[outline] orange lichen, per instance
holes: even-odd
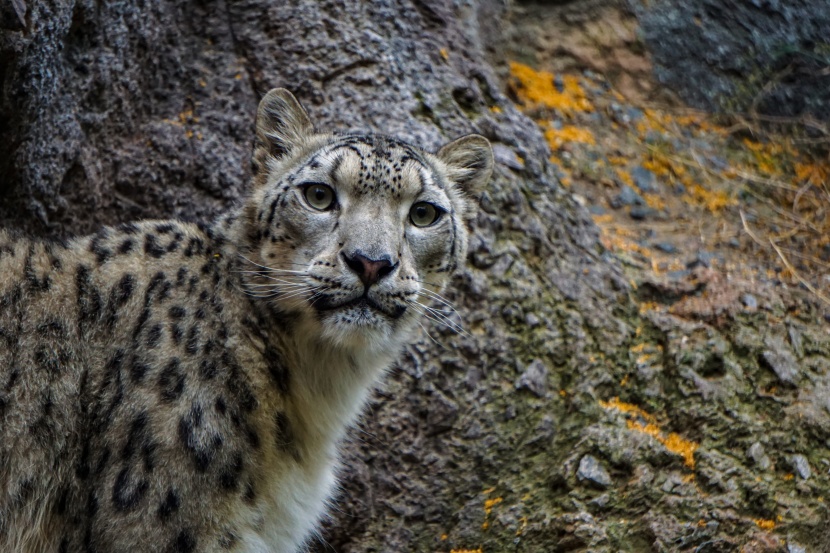
[[[795,176],[798,183],[811,184],[815,186],[820,186],[830,180],[830,166],[826,162],[819,164],[812,162],[801,163],[797,161],[794,165]]]
[[[553,74],[545,71],[537,71],[526,65],[516,62],[510,62],[510,71],[513,79],[511,84],[519,97],[525,104],[535,105],[558,110],[565,116],[580,112],[593,111],[593,106],[589,100],[577,77],[572,75],[563,75],[558,86]]]
[[[564,144],[574,142],[595,145],[596,141],[593,134],[590,130],[574,126],[564,126],[560,129],[548,128],[545,132],[545,137],[550,146],[553,151],[559,150]]]
[[[449,55],[447,49],[445,48],[441,48],[439,51],[439,53],[444,60],[446,61],[449,59]]]
[[[661,430],[654,417],[634,404],[627,403],[620,401],[618,396],[608,401],[600,401],[600,405],[604,408],[617,410],[636,418],[642,419],[645,423],[635,420],[627,419],[626,424],[629,429],[649,435],[661,443],[666,449],[683,457],[685,466],[693,470],[695,466],[694,453],[698,448],[699,444],[686,439],[675,433],[667,433]]]
[[[659,196],[655,194],[644,194],[643,197],[645,202],[647,206],[657,210],[664,209],[666,206],[665,201]]]
[[[503,501],[503,497],[498,497],[491,499],[486,499],[484,505],[485,513],[488,517],[490,515],[494,507]]]
[[[764,530],[773,530],[776,524],[774,520],[764,519],[753,519],[753,522],[760,528]]]
[[[632,178],[629,172],[623,169],[617,168],[616,167],[615,172],[622,183],[627,185],[633,188],[635,186]]]
[[[729,206],[736,205],[738,201],[725,191],[711,191],[697,184],[689,186],[689,198],[692,203],[696,203],[701,205],[711,212],[716,213]]]

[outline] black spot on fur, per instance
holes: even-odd
[[[179,324],[173,323],[171,326],[171,335],[174,343],[177,345],[181,342],[184,332]]]
[[[131,424],[127,439],[125,441],[121,454],[122,460],[128,460],[134,455],[141,443],[145,440],[147,435],[148,415],[146,412],[140,412],[133,420]]]
[[[236,452],[230,462],[223,467],[222,468],[219,475],[219,486],[225,491],[230,492],[235,491],[238,487],[240,478],[242,474],[244,467],[243,459],[241,453]]]
[[[161,502],[158,508],[157,513],[159,517],[162,521],[166,521],[179,509],[181,502],[177,492],[173,487],[169,488],[165,497]]]
[[[253,482],[249,480],[245,485],[245,489],[243,495],[243,501],[249,504],[253,504],[256,498],[256,491]]]
[[[196,539],[190,531],[186,529],[182,529],[172,543],[171,548],[173,553],[192,553],[196,548]]]
[[[155,226],[155,230],[160,234],[166,234],[172,231],[173,229],[173,225],[168,223],[162,223],[164,224],[159,224]]]
[[[219,434],[201,429],[202,419],[202,411],[200,406],[194,405],[188,414],[181,418],[179,424],[179,438],[195,463],[197,471],[205,472],[213,461],[218,450],[222,447],[223,441]]]
[[[123,233],[128,235],[132,235],[138,232],[139,230],[138,226],[134,223],[121,223],[117,228],[117,230]]]
[[[286,413],[278,411],[275,416],[275,442],[277,449],[292,456],[297,461],[299,461],[299,452],[296,445],[293,429],[289,418]]]
[[[112,251],[101,242],[107,238],[106,233],[99,233],[90,241],[90,251],[95,254],[97,263],[100,265],[105,263],[112,255]]]
[[[182,395],[184,388],[186,375],[180,369],[180,362],[178,358],[173,358],[165,367],[159,375],[158,384],[160,391],[161,399],[168,401],[172,401],[177,399]]]
[[[219,540],[219,546],[226,550],[231,550],[236,544],[239,539],[235,533],[231,531],[225,531]]]
[[[81,332],[85,333],[100,316],[102,308],[102,301],[101,296],[98,290],[93,284],[89,268],[81,264],[77,269],[76,276],[77,302],[79,315],[78,321]]]
[[[199,349],[199,330],[197,326],[194,326],[189,329],[185,350],[188,354],[193,355],[197,353]]]
[[[278,389],[284,394],[288,394],[290,387],[290,375],[278,351],[271,346],[265,348],[264,356],[271,376]]]
[[[145,479],[134,480],[131,476],[130,467],[124,467],[117,476],[113,486],[112,497],[112,502],[117,511],[125,511],[137,507],[144,497],[149,487],[149,482]]]
[[[57,364],[57,360],[49,347],[42,345],[37,348],[34,356],[35,362],[41,370],[44,370],[50,373],[57,373],[59,369]]]
[[[190,238],[184,252],[185,257],[190,257],[194,255],[199,255],[202,253],[204,244],[202,240],[194,237]]]
[[[117,250],[121,255],[129,253],[134,249],[135,243],[133,239],[127,238],[120,243]]]
[[[161,258],[166,252],[165,248],[160,245],[155,235],[151,234],[147,234],[145,237],[144,251],[149,255],[155,258]]]
[[[163,329],[161,324],[156,324],[151,327],[147,334],[146,344],[148,348],[154,348],[158,345],[161,340]]]
[[[202,359],[199,366],[199,373],[201,378],[205,380],[209,380],[213,379],[216,375],[218,371],[217,365],[215,361],[211,359]]]
[[[129,300],[133,292],[135,285],[135,279],[133,275],[129,274],[125,274],[113,289],[113,298],[117,306],[121,307]]]
[[[51,279],[48,275],[44,275],[43,278],[38,278],[33,266],[33,258],[35,255],[35,247],[33,243],[29,248],[24,267],[24,275],[30,290],[37,292],[40,291],[47,291],[51,286]]]
[[[214,407],[219,414],[223,415],[227,412],[227,408],[226,404],[224,400],[220,395],[215,401]]]
[[[222,357],[222,363],[228,370],[228,377],[226,383],[227,388],[235,404],[245,413],[253,411],[257,407],[258,402],[252,390],[238,365],[231,355],[226,352]]]
[[[144,377],[149,370],[149,366],[138,359],[139,358],[134,357],[130,366],[130,377],[132,382],[136,384],[141,383]]]
[[[108,447],[104,447],[99,456],[97,460],[92,468],[92,474],[97,476],[102,474],[104,471],[111,455],[110,449]]]
[[[133,275],[129,274],[124,274],[110,292],[109,299],[107,306],[106,325],[111,329],[117,321],[119,309],[123,307],[131,297],[135,287],[135,279]]]
[[[65,336],[65,330],[62,324],[56,320],[52,320],[40,324],[36,327],[36,331],[44,338],[61,338]],[[2,335],[3,331],[0,331],[0,335]]]
[[[89,518],[93,518],[96,514],[98,512],[99,504],[97,497],[95,494],[94,490],[89,492],[87,499],[86,509],[86,513]]]

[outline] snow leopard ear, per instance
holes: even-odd
[[[302,143],[304,138],[314,133],[314,128],[307,114],[293,95],[288,90],[281,88],[274,88],[265,95],[259,104],[256,121],[256,138],[257,142],[254,157],[255,161],[262,166],[266,155],[279,159],[290,153],[293,149]]]
[[[494,160],[491,145],[487,139],[480,135],[472,134],[453,141],[442,147],[436,155],[447,166],[449,178],[453,181],[470,197],[477,198],[483,190],[493,172]]]

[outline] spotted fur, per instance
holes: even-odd
[[[122,225],[62,243],[37,242],[0,231],[0,551],[73,553],[150,552],[295,552],[308,539],[333,489],[337,444],[360,409],[368,390],[405,344],[420,316],[418,301],[438,294],[465,256],[468,223],[475,213],[472,198],[490,175],[493,160],[487,141],[475,135],[459,139],[433,155],[386,136],[317,134],[297,101],[285,90],[273,90],[262,100],[257,119],[256,173],[249,198],[208,225],[154,220]],[[409,213],[416,201],[438,206],[443,214],[429,227],[414,226]],[[315,209],[306,195],[309,185],[326,185],[337,197],[328,210]]]

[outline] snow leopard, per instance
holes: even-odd
[[[378,380],[416,334],[417,326],[464,261],[479,196],[493,169],[493,154],[487,138],[467,134],[432,153],[386,135],[318,132],[292,93],[278,88],[266,94],[258,106],[250,192],[237,205],[209,221],[147,220],[103,228],[91,235],[47,242],[0,229],[0,551],[28,553],[206,552],[293,553],[305,547],[326,510],[336,482],[338,448]],[[431,316],[453,325],[447,315],[436,309]]]

